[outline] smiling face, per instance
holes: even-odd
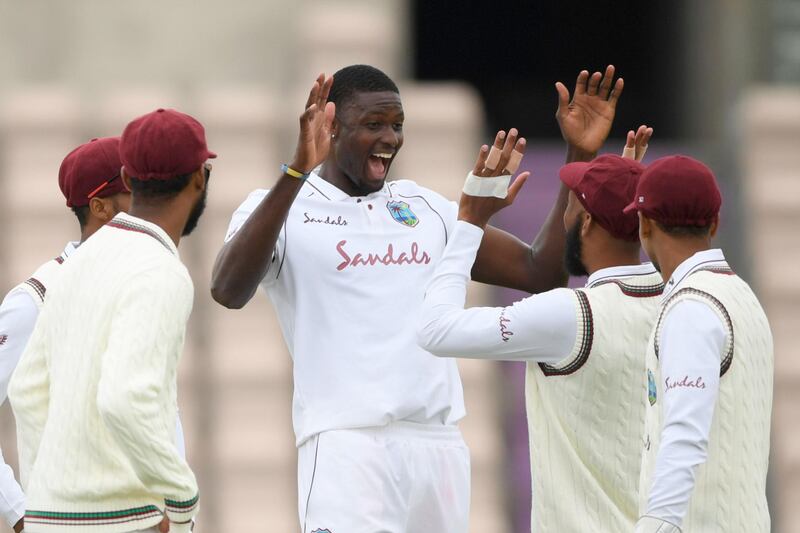
[[[403,143],[403,128],[404,114],[399,93],[390,91],[357,92],[338,110],[333,130],[334,136],[332,150],[327,166],[334,184],[349,192],[366,194],[380,190],[383,186],[393,160]]]

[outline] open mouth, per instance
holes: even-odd
[[[368,172],[370,180],[381,180],[385,179],[388,167],[394,155],[391,153],[372,153],[368,159]]]

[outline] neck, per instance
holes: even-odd
[[[188,216],[180,209],[172,203],[154,204],[139,204],[132,202],[129,212],[130,215],[147,221],[157,225],[164,230],[177,247],[186,224]]]
[[[669,280],[678,266],[696,253],[710,249],[710,243],[709,239],[670,239],[666,244],[663,251],[658,254],[658,259],[662,277],[665,283]]]
[[[583,255],[585,268],[590,275],[597,271],[605,268],[621,266],[633,266],[641,264],[640,255],[640,247],[638,243],[623,241],[611,238],[594,241],[584,241],[585,246],[590,242],[591,249],[584,248]]]
[[[622,266],[636,266],[641,264],[638,250],[634,253],[610,253],[600,257],[596,257],[592,260],[586,262],[587,272],[591,275],[595,272],[606,268]]]
[[[335,162],[329,159],[323,163],[318,174],[323,179],[349,195],[354,197],[365,196],[373,192],[359,188],[341,170]]]

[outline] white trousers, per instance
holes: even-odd
[[[458,428],[450,426],[437,426],[399,422],[384,427],[327,431],[314,436],[302,444],[298,452],[298,492],[301,533],[467,533],[470,492],[470,466],[469,451]]]

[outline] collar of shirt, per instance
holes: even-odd
[[[391,196],[391,192],[388,185],[388,181],[385,181],[382,189],[363,197],[352,197],[324,179],[314,171],[310,175],[305,182],[309,185],[325,198],[331,201],[343,201],[347,200],[356,201],[360,201],[371,198],[375,196],[382,195]]]
[[[596,271],[589,276],[585,286],[589,288],[601,281],[639,275],[647,275],[655,273],[656,269],[650,262],[637,265],[628,265],[608,267]]]
[[[106,225],[119,229],[143,233],[152,237],[178,258],[179,254],[175,244],[166,232],[158,225],[140,218],[133,216],[123,212],[120,212]]]
[[[77,250],[81,243],[78,241],[69,241],[65,247],[61,255],[61,259],[65,260]]]
[[[666,284],[664,292],[662,296],[662,302],[667,300],[684,279],[697,270],[710,267],[727,267],[728,265],[721,249],[711,249],[702,251],[696,253],[679,264]]]

